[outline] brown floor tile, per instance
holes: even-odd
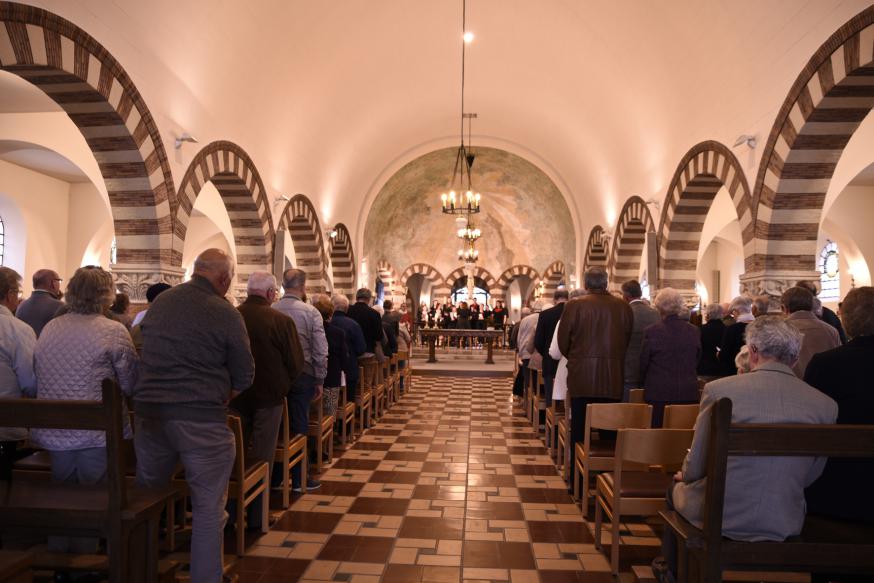
[[[514,477],[511,475],[493,474],[487,474],[469,473],[467,476],[467,483],[469,487],[515,487],[516,483]]]
[[[323,480],[321,482],[321,487],[315,492],[321,496],[357,496],[365,484],[358,482],[342,482]]]
[[[420,475],[418,472],[392,471],[375,471],[369,479],[369,483],[397,484],[415,484],[418,482]]]
[[[430,444],[433,442],[433,438],[429,436],[398,436],[396,442],[396,443],[415,444]]]
[[[444,500],[466,500],[466,488],[463,486],[444,486],[418,485],[414,488],[412,498],[417,499]]]
[[[394,539],[385,537],[372,537],[341,535],[333,535],[325,544],[318,556],[318,560],[329,560],[352,562],[387,563],[394,543]]]
[[[406,516],[398,534],[399,537],[404,538],[437,539],[462,540],[464,522],[462,519],[451,519],[418,517]]]
[[[610,572],[565,571],[554,571],[550,570],[542,575],[542,580],[552,583],[615,583],[616,580]]]
[[[462,563],[464,567],[515,569],[536,569],[536,564],[532,552],[530,544],[524,543],[481,541],[465,541],[463,547],[463,554]]]
[[[512,470],[514,475],[528,475],[549,476],[553,476],[556,474],[556,470],[555,466],[548,464],[536,465],[538,464],[527,464],[525,465],[513,465]]]
[[[378,498],[358,497],[349,509],[349,514],[365,514],[395,516],[404,516],[409,504],[409,500],[404,499]]]
[[[510,455],[504,454],[471,454],[469,457],[469,463],[492,464],[510,464],[511,460]]]
[[[459,568],[454,567],[421,566],[409,565],[388,565],[382,579],[382,583],[457,583],[460,579],[461,573]]]
[[[466,506],[465,517],[471,519],[513,520],[524,520],[524,514],[521,503],[507,502],[477,502],[469,501]]]
[[[343,515],[338,514],[311,512],[304,512],[288,511],[273,525],[272,530],[328,534],[332,532]]]
[[[572,498],[568,491],[562,488],[518,488],[520,498],[523,503],[537,503],[570,504],[574,503]]]
[[[543,521],[529,521],[527,525],[532,542],[571,543],[582,543],[586,544],[595,542],[586,524],[579,522]]]
[[[463,463],[428,462],[425,462],[422,468],[422,472],[437,473],[465,473],[469,470],[467,464]]]
[[[369,470],[375,470],[380,464],[382,460],[347,459],[339,459],[334,462],[331,467],[335,469],[346,469]]]
[[[269,571],[271,566],[280,559],[269,557],[245,556],[240,558],[236,563],[236,570],[238,573],[243,572],[250,572],[265,573]]]
[[[387,451],[391,448],[392,444],[390,443],[362,442],[360,441],[350,448],[353,450],[376,451]]]
[[[406,452],[388,451],[384,459],[392,461],[419,461],[423,462],[427,460],[429,454],[426,452]]]
[[[303,575],[310,563],[310,560],[294,559],[280,559],[275,561],[267,572],[268,575],[280,575],[285,577],[285,580],[291,580],[294,578],[299,578]]]

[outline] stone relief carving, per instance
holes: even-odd
[[[174,286],[183,282],[184,271],[172,271],[165,269],[158,271],[142,271],[114,268],[112,272],[116,282],[116,286],[119,291],[128,295],[132,303],[146,303],[146,292],[149,286],[159,283],[165,283]]]

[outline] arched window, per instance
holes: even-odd
[[[819,296],[820,300],[824,302],[840,301],[839,253],[838,247],[835,242],[828,240],[820,254],[817,268],[820,273],[821,289]]]
[[[5,225],[1,216],[0,218],[0,266],[4,265],[5,251]]]

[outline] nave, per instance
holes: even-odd
[[[236,565],[242,583],[274,583],[292,581],[474,582],[551,583],[569,582],[606,583],[614,580],[610,572],[609,545],[595,550],[592,525],[583,519],[546,449],[519,407],[512,406],[510,378],[415,375],[411,389],[322,474],[320,490],[300,496],[263,537],[253,544]],[[642,521],[624,524],[619,581],[636,581],[631,565],[640,565],[641,574],[649,572],[649,563],[658,553],[660,540],[650,525]],[[609,527],[603,536],[609,543]]]

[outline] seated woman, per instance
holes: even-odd
[[[698,403],[698,393],[697,366],[701,351],[700,335],[698,329],[680,316],[686,309],[684,298],[674,288],[664,288],[657,295],[654,301],[655,307],[663,319],[645,329],[640,359],[640,374],[645,391],[644,395],[646,402],[653,406],[652,426],[657,429],[661,426],[665,404]]]
[[[69,282],[66,292],[68,312],[51,320],[45,327],[37,342],[34,357],[38,399],[102,401],[102,381],[106,378],[117,380],[124,395],[130,395],[136,379],[138,358],[128,330],[122,323],[106,317],[104,313],[115,299],[115,288],[112,276],[100,267],[79,268]],[[52,477],[54,481],[78,484],[96,484],[106,479],[107,465],[105,433],[99,431],[42,429],[33,431],[33,441],[50,452]],[[65,537],[49,537],[49,548],[55,552],[94,552],[97,542],[93,539],[69,539]],[[123,417],[125,439],[132,437],[126,411]]]

